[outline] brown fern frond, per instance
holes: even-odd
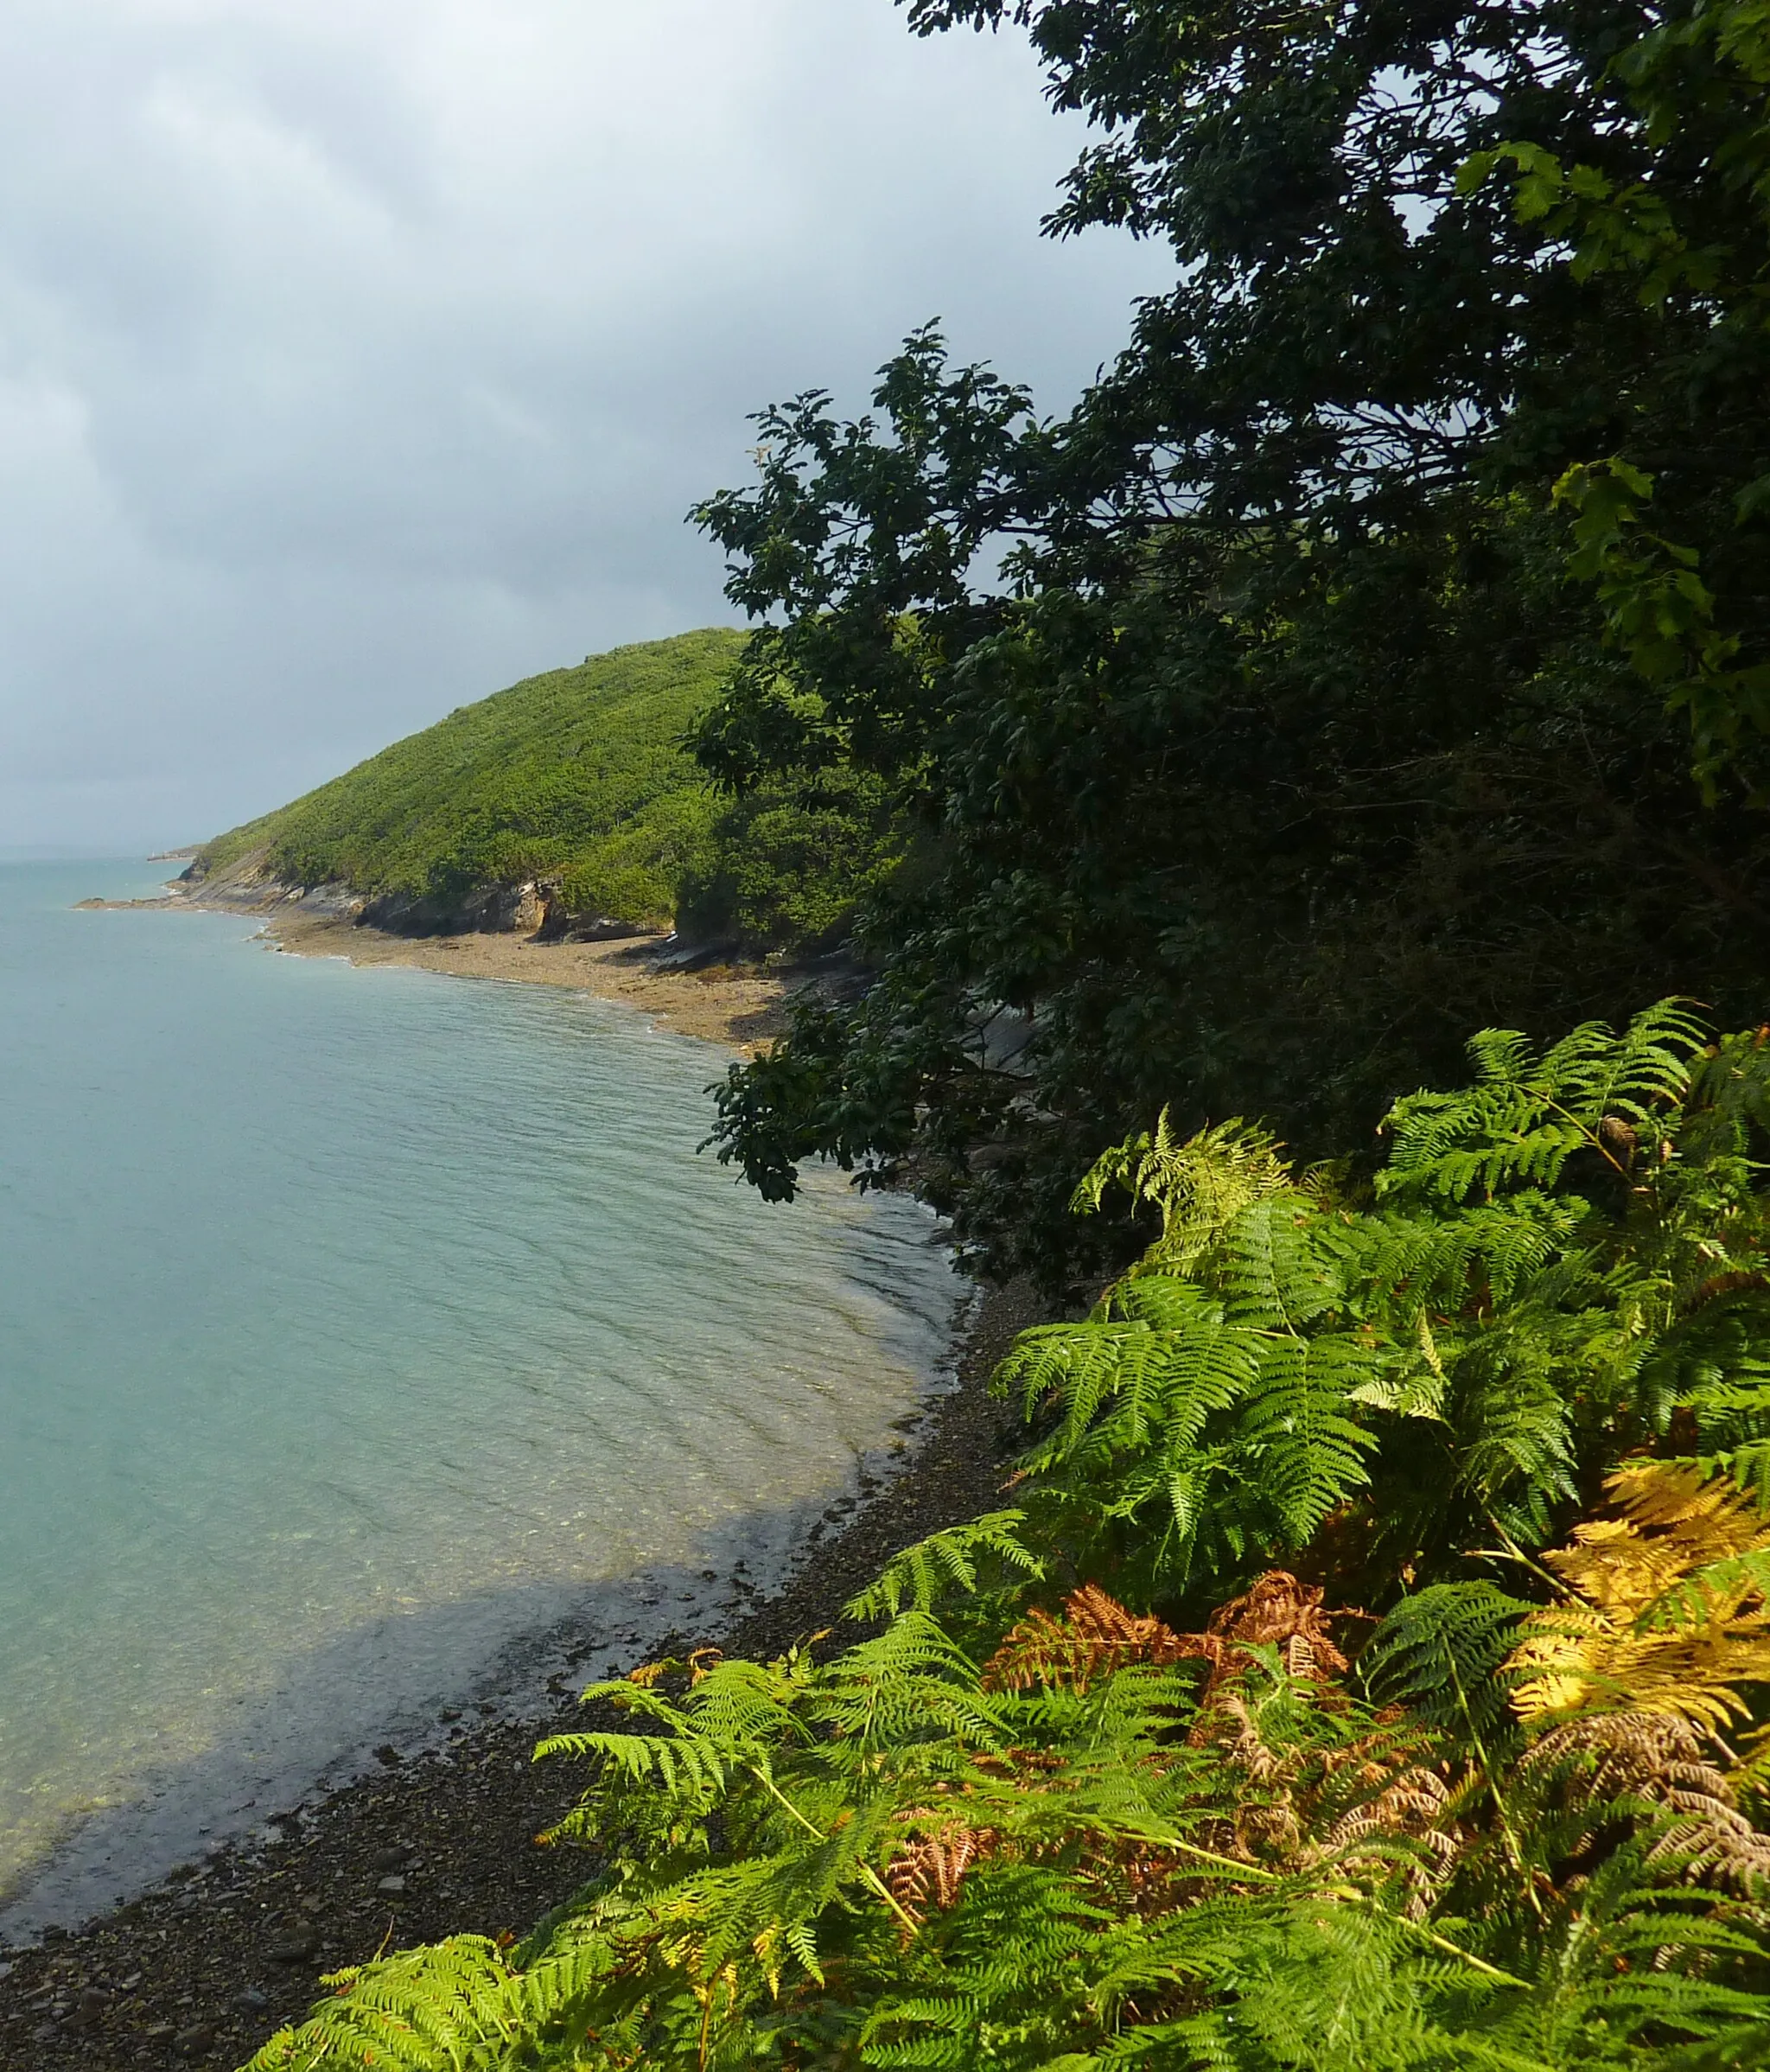
[[[984,1689],[1021,1691],[1038,1683],[1058,1684],[1085,1691],[1092,1682],[1132,1664],[1168,1665],[1199,1653],[1156,1616],[1134,1614],[1096,1584],[1089,1584],[1070,1595],[1060,1616],[1035,1608],[1009,1630],[984,1668]]]
[[[1316,1794],[1309,1825],[1315,1826],[1336,1807],[1341,1808],[1321,1834],[1312,1861],[1333,1860],[1352,1871],[1365,1859],[1392,1862],[1392,1845],[1399,1839],[1417,1846],[1405,1865],[1410,1916],[1422,1917],[1453,1870],[1468,1838],[1446,1815],[1452,1793],[1444,1776],[1429,1763],[1417,1739],[1373,1735],[1328,1757],[1328,1776]]]
[[[1226,1682],[1242,1674],[1252,1662],[1251,1648],[1275,1647],[1291,1676],[1325,1686],[1332,1684],[1347,1667],[1347,1660],[1333,1641],[1320,1587],[1305,1585],[1288,1572],[1274,1571],[1261,1576],[1245,1594],[1226,1603],[1212,1616],[1203,1634],[1179,1636],[1185,1654],[1202,1656],[1212,1664],[1202,1701],[1207,1707],[1215,1703]]]
[[[1276,1747],[1264,1737],[1258,1712],[1244,1689],[1228,1686],[1202,1709],[1188,1742],[1210,1748],[1246,1781],[1236,1804],[1226,1852],[1264,1864],[1303,1870],[1332,1859],[1348,1868],[1366,1858],[1391,1860],[1398,1840],[1423,1845],[1424,1852],[1409,1875],[1417,1906],[1423,1909],[1452,1866],[1464,1838],[1444,1820],[1450,1794],[1427,1738],[1398,1713],[1379,1719],[1354,1742],[1330,1748],[1287,1741]]]
[[[1689,1882],[1726,1886],[1748,1896],[1760,1896],[1770,1886],[1770,1836],[1758,1830],[1735,1804],[1735,1781],[1710,1761],[1699,1730],[1687,1718],[1664,1711],[1599,1714],[1567,1722],[1545,1733],[1519,1762],[1519,1773],[1526,1778],[1556,1773],[1571,1803],[1586,1806],[1633,1801],[1665,1820],[1649,1851],[1649,1861],[1678,1866]]]
[[[949,1910],[957,1903],[971,1867],[994,1853],[1000,1840],[995,1829],[974,1827],[944,1808],[916,1807],[901,1816],[910,1827],[906,1844],[885,1871],[885,1883],[895,1901],[909,1918],[920,1923],[930,1909]],[[914,1823],[926,1823],[922,1832],[915,1832]]]

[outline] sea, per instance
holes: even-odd
[[[362,1766],[376,1745],[412,1750],[463,1705],[516,1705],[546,1676],[596,1674],[664,1630],[730,1612],[889,1466],[945,1376],[959,1285],[927,1213],[818,1172],[798,1203],[769,1207],[704,1152],[720,1050],[659,1029],[633,1008],[566,991],[278,954],[248,917],[186,911],[75,911],[79,899],[151,896],[167,866],[113,862],[0,865],[0,1940],[86,1916]]]

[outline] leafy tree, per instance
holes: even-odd
[[[1170,1099],[1188,1126],[1234,1112],[1264,1113],[1307,1151],[1334,1146],[1401,1088],[1450,1070],[1463,1030],[1496,1022],[1542,1033],[1676,989],[1741,1019],[1757,1013],[1768,951],[1756,735],[1766,627],[1765,80],[1760,10],[1749,4],[1203,5],[1167,0],[918,0],[918,31],[1021,19],[1050,65],[1054,98],[1100,125],[1050,223],[1062,235],[1111,222],[1171,244],[1178,284],[1138,309],[1127,349],[1065,420],[1039,420],[1026,394],[918,334],[880,377],[875,416],[844,424],[817,393],[762,414],[759,485],[711,499],[699,516],[731,556],[731,598],[760,624],[730,692],[696,733],[701,762],[736,792],[846,770],[876,777],[925,825],[939,868],[874,900],[862,934],[881,976],[865,1001],[834,1010],[808,1003],[784,1046],[734,1074],[721,1098],[722,1147],[767,1195],[788,1195],[805,1156],[912,1175],[995,1269],[1086,1274],[1123,1253],[1123,1233],[1071,1224],[1063,1207],[1093,1147]],[[1032,1040],[1003,1059],[1003,1013],[1032,1018]]]
[[[877,781],[837,771],[791,790],[756,789],[729,803],[713,822],[710,841],[678,880],[676,908],[678,927],[698,940],[728,936],[760,949],[831,949],[846,935],[857,902],[888,881],[904,858],[904,828]]]

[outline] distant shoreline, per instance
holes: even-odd
[[[787,1027],[786,1003],[799,982],[756,965],[727,964],[693,972],[658,972],[650,966],[664,939],[657,936],[607,942],[538,942],[513,934],[480,932],[435,938],[400,937],[333,915],[279,915],[266,923],[265,933],[283,953],[304,956],[341,956],[355,965],[407,966],[471,979],[487,979],[569,988],[634,1006],[672,1030],[716,1043],[747,1057],[767,1048]]]
[[[738,961],[691,972],[659,971],[654,963],[667,937],[656,934],[608,941],[544,943],[514,932],[470,931],[439,936],[404,936],[365,925],[328,906],[303,910],[299,894],[278,886],[251,899],[205,897],[173,889],[158,897],[126,900],[88,899],[77,903],[85,911],[199,911],[232,914],[261,920],[263,934],[279,952],[301,956],[343,958],[360,966],[404,966],[464,978],[542,985],[574,990],[630,1004],[672,1031],[717,1044],[745,1058],[767,1049],[788,1025],[787,1002],[805,982],[805,974]]]

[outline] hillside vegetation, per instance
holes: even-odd
[[[372,900],[369,919],[406,933],[482,923],[500,905],[486,895],[539,877],[555,882],[563,921],[612,921],[640,928],[678,923],[697,940],[729,939],[756,950],[826,945],[843,935],[856,902],[892,874],[902,851],[901,819],[877,780],[842,771],[774,783],[737,800],[718,796],[684,744],[686,733],[710,711],[743,649],[741,634],[710,628],[613,651],[520,682],[405,738],[291,803],[212,840],[196,857],[195,876],[212,877],[260,851],[271,876],[302,886],[342,883]]]
[[[742,646],[737,634],[706,628],[665,641],[630,646],[524,680],[396,743],[304,796],[207,845],[197,863],[213,873],[263,847],[270,870],[290,883],[343,883],[366,895],[404,895],[449,908],[485,884],[556,876],[569,908],[641,924],[668,920],[684,874],[710,877],[716,868],[715,825],[721,809],[680,743],[684,729],[710,705]]]

